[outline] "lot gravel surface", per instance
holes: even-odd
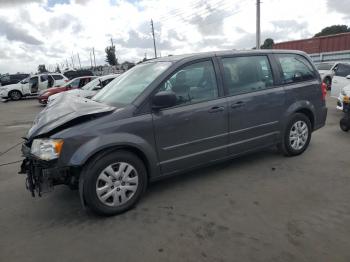
[[[18,175],[19,163],[0,167],[0,261],[52,261],[228,261],[328,261],[350,261],[350,133],[341,132],[338,124],[342,113],[335,110],[335,99],[328,98],[329,113],[326,127],[314,133],[309,149],[302,156],[286,158],[273,149],[268,150],[158,182],[151,185],[141,202],[132,210],[116,217],[102,218],[81,209],[78,192],[65,187],[56,187],[53,192],[40,198],[32,198],[24,186],[24,176]],[[36,114],[43,109],[34,98],[16,102],[0,103],[0,153],[18,143],[29,128]],[[20,160],[20,146],[0,157],[0,164]]]

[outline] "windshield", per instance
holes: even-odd
[[[100,84],[100,79],[102,78],[97,78],[93,80],[89,82],[89,83],[82,87],[83,90],[92,90],[97,86]]]
[[[316,64],[317,71],[318,70],[331,70],[331,69],[333,65],[332,63],[319,63],[321,64]]]
[[[134,67],[126,72],[109,84],[107,88],[102,89],[98,94],[94,96],[93,100],[102,103],[113,106],[124,105],[132,103],[146,88],[149,84],[153,81],[172,64],[169,62],[156,62],[152,63],[148,63],[139,65]]]

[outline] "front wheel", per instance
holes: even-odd
[[[22,97],[22,95],[20,91],[14,90],[15,91],[11,91],[9,94],[9,98],[10,96],[11,100],[16,101],[21,99]]]
[[[308,117],[301,113],[296,113],[290,118],[284,131],[283,137],[280,146],[279,146],[284,155],[289,156],[294,156],[302,154],[307,148],[310,142],[311,138],[312,129],[311,128],[311,123]]]
[[[104,215],[115,215],[126,211],[132,208],[139,200],[147,185],[147,174],[146,169],[142,161],[135,155],[127,151],[115,151],[107,154],[103,154],[90,163],[85,169],[84,175],[83,195],[88,207],[97,214]]]

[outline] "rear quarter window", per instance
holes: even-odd
[[[62,80],[63,78],[63,76],[61,75],[52,75],[52,77],[56,80]]]
[[[276,56],[278,61],[280,64],[282,72],[281,74],[282,82],[285,84],[287,84],[299,82],[312,80],[316,79],[316,74],[313,68],[311,63],[304,57],[300,55],[296,54],[277,54]]]

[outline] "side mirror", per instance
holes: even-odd
[[[93,88],[94,91],[101,90],[103,88],[101,86],[97,86]]]
[[[350,79],[350,75],[347,75],[346,78],[349,79]]]
[[[177,100],[176,95],[174,92],[170,91],[160,91],[153,97],[152,104],[152,108],[155,109],[160,109],[174,106],[175,105]]]

